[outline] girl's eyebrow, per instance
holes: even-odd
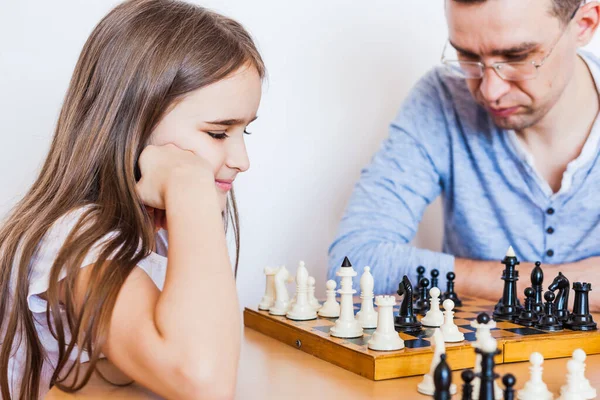
[[[248,124],[254,121],[259,117],[257,115],[250,120],[247,123],[245,119],[229,119],[210,121],[206,121],[206,123],[214,125],[221,125],[230,126],[237,125]]]

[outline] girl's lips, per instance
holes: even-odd
[[[233,181],[221,180],[215,180],[216,186],[220,189],[226,192],[230,190],[231,190]]]

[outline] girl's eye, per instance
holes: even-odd
[[[208,135],[217,140],[223,140],[229,137],[226,133],[219,133],[211,132],[207,132]]]

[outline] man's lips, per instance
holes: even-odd
[[[516,107],[502,108],[493,108],[489,107],[488,109],[490,113],[494,116],[499,117],[507,117],[515,113],[519,108],[519,106],[514,106]]]

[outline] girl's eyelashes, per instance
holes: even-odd
[[[247,131],[246,128],[243,133],[247,135],[251,135],[252,133]]]
[[[208,135],[217,140],[223,140],[230,136],[225,133],[220,133],[210,132],[206,132]]]

